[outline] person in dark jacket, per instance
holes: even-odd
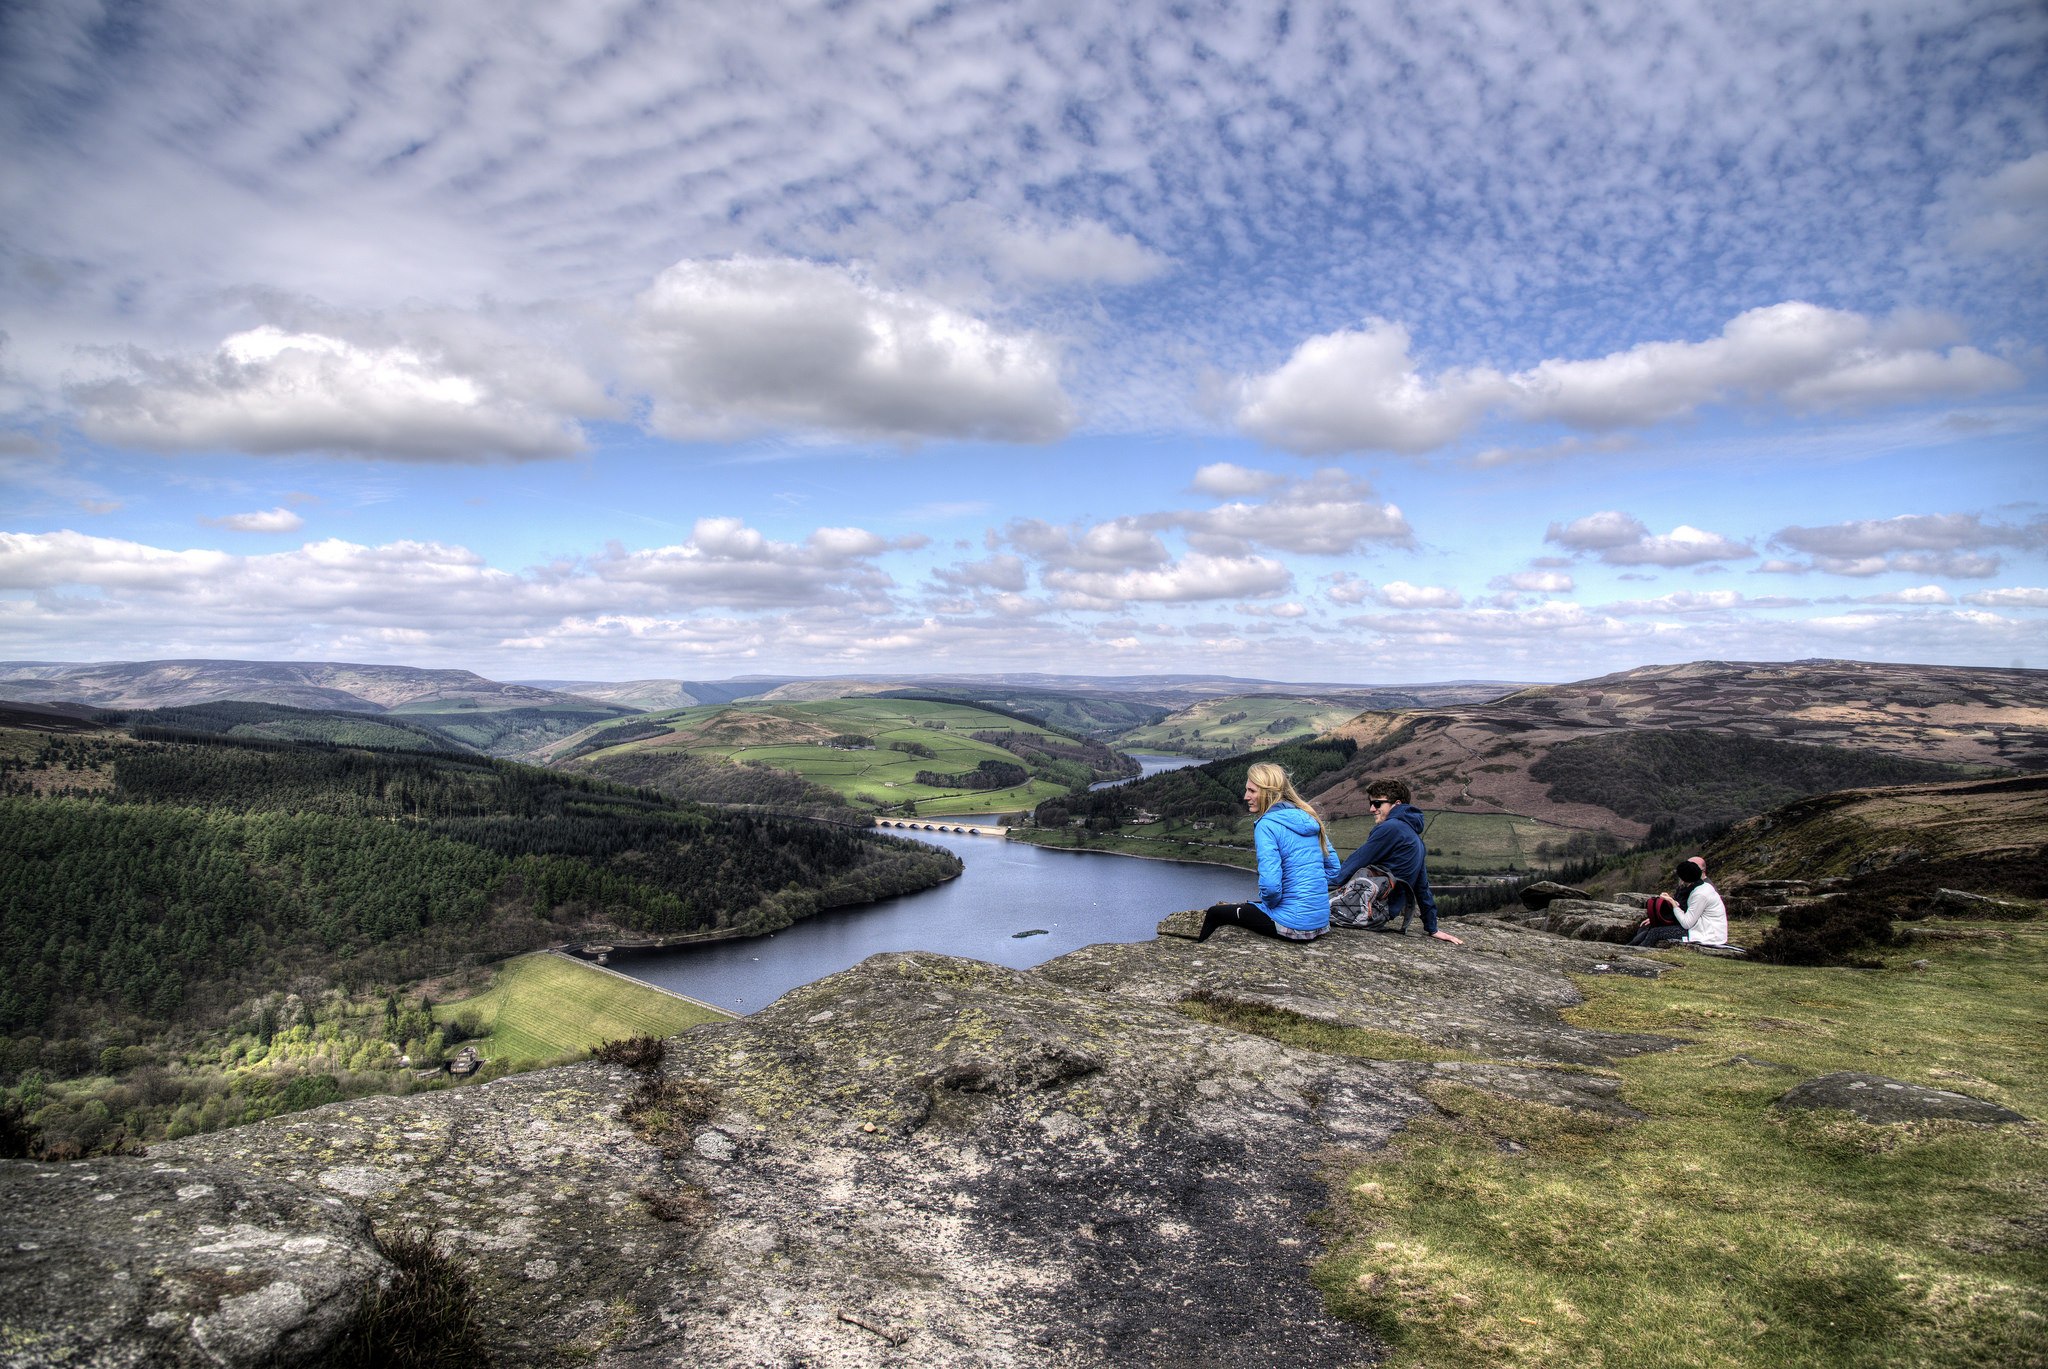
[[[1369,783],[1366,792],[1375,825],[1364,843],[1344,862],[1330,882],[1333,889],[1341,886],[1366,865],[1380,867],[1397,879],[1422,913],[1425,932],[1435,939],[1462,945],[1462,940],[1438,928],[1436,908],[1425,865],[1426,852],[1422,836],[1426,820],[1422,812],[1411,804],[1412,794],[1406,782],[1396,779],[1380,779]]]
[[[1283,767],[1262,761],[1249,767],[1243,800],[1258,819],[1254,829],[1260,896],[1259,903],[1219,904],[1206,910],[1198,940],[1206,940],[1219,926],[1234,925],[1259,934],[1287,940],[1308,941],[1321,937],[1329,929],[1330,877],[1338,862],[1322,823],[1310,805],[1297,792]]]

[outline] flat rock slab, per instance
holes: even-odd
[[[1409,1034],[1434,1044],[1504,1061],[1594,1066],[1672,1044],[1665,1038],[1601,1032],[1568,1026],[1558,1013],[1583,1001],[1566,972],[1585,972],[1593,963],[1586,946],[1490,918],[1466,918],[1450,924],[1466,945],[1437,942],[1416,931],[1403,935],[1337,929],[1313,943],[1288,943],[1225,926],[1204,943],[1165,937],[1153,942],[1088,946],[1037,967],[1036,976],[1069,987],[1172,1006],[1193,993],[1204,992],[1353,1027]],[[1611,965],[1655,965],[1620,951],[1603,956]]]
[[[1488,919],[1509,922],[1518,926],[1576,940],[1627,943],[1643,917],[1643,904],[1557,896],[1539,910],[1503,909],[1487,915]]]
[[[337,1197],[200,1163],[107,1159],[70,1164],[0,1163],[0,1365],[15,1369],[31,1366],[261,1366],[305,1362],[333,1342],[360,1301],[391,1271],[360,1212]]]
[[[787,995],[760,1014],[672,1039],[661,1077],[709,1103],[660,1147],[640,1138],[618,1115],[640,1080],[621,1068],[576,1065],[430,1097],[347,1103],[160,1148],[355,1197],[380,1225],[424,1225],[470,1274],[492,1346],[504,1361],[523,1364],[854,1366],[1350,1366],[1375,1357],[1369,1333],[1328,1315],[1306,1272],[1322,1251],[1313,1216],[1328,1204],[1324,1165],[1381,1144],[1427,1103],[1413,1088],[1413,1066],[1336,1058],[1209,1026],[1178,1012],[1064,988],[1020,971],[933,955],[885,955]],[[661,1221],[650,1199],[681,1200],[692,1215]]]
[[[1947,1119],[1987,1125],[2026,1122],[2024,1115],[1972,1096],[1862,1073],[1836,1072],[1803,1082],[1773,1101],[1778,1108],[1835,1109],[1848,1111],[1867,1123],[1892,1124],[1931,1119]]]

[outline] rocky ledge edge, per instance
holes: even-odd
[[[673,1040],[652,1071],[591,1061],[428,1096],[355,1101],[152,1148],[150,1155],[61,1165],[0,1164],[0,1365],[320,1365],[356,1307],[394,1276],[372,1232],[422,1232],[466,1274],[486,1342],[499,1364],[833,1366],[1344,1366],[1379,1357],[1366,1330],[1328,1316],[1308,1278],[1330,1180],[1430,1107],[1422,1086],[1440,1079],[1567,1107],[1626,1113],[1610,1063],[1673,1042],[1572,1028],[1559,1011],[1581,1000],[1567,972],[1662,973],[1660,963],[1496,919],[1469,919],[1462,948],[1420,938],[1342,932],[1303,947],[1224,930],[1204,944],[1175,938],[1087,947],[1026,972],[920,952],[882,955],[790,993],[752,1017],[699,1027]],[[1381,1062],[1318,1054],[1197,1021],[1175,1005],[1195,994],[1421,1038],[1470,1058],[1460,1063]]]

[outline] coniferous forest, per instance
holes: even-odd
[[[471,755],[254,739],[173,727],[137,713],[121,725],[52,733],[0,728],[0,1084],[42,1083],[105,1069],[109,1047],[158,1059],[153,1043],[234,1033],[256,1005],[292,992],[311,1035],[315,1002],[337,1004],[601,929],[630,932],[769,931],[814,912],[921,889],[958,873],[957,858],[935,848],[837,826],[701,808],[656,794]]]

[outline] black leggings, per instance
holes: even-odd
[[[1286,940],[1296,939],[1283,936],[1277,925],[1259,905],[1247,903],[1213,905],[1205,911],[1204,920],[1198,941],[1207,940],[1217,928],[1226,925],[1233,925],[1260,935]]]
[[[1688,930],[1681,925],[1653,925],[1637,932],[1629,944],[1636,947],[1647,947],[1659,945],[1668,941],[1683,940]]]

